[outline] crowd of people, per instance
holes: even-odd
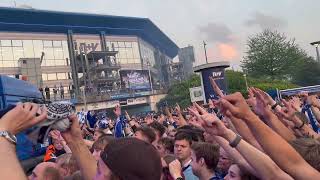
[[[167,107],[161,112],[143,117],[130,116],[126,111],[122,112],[118,105],[113,111],[116,117],[114,120],[103,118],[94,122],[89,112],[88,117],[72,115],[69,118],[71,125],[64,133],[53,129],[50,133],[50,144],[42,162],[35,167],[31,174],[25,174],[20,165],[15,152],[15,144],[12,136],[45,120],[47,115],[45,109],[40,109],[38,105],[30,103],[19,104],[0,119],[0,133],[6,132],[7,136],[0,137],[0,179],[27,179],[35,179],[60,180],[65,179],[76,180],[80,179],[91,180],[202,180],[253,180],[257,179],[266,180],[288,180],[292,179],[303,180],[313,180],[320,179],[320,103],[319,96],[305,92],[279,100],[274,100],[265,92],[257,88],[249,88],[247,98],[238,92],[233,94],[224,95],[211,77],[211,85],[219,99],[211,99],[206,106],[194,103],[184,110],[177,104],[173,110]]]

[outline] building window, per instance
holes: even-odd
[[[6,47],[11,47],[12,46],[11,41],[12,40],[1,40],[1,46]]]
[[[52,41],[43,41],[43,46],[46,47],[52,47],[53,46]]]
[[[15,47],[22,47],[23,46],[22,41],[23,40],[12,40],[12,46]]]

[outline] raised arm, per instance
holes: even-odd
[[[269,95],[268,95],[264,92],[261,90],[257,89],[253,89],[253,93],[255,94],[257,101],[256,107],[264,118],[264,119],[269,126],[271,128],[277,133],[284,139],[287,141],[290,141],[296,139],[296,138],[292,132],[280,121],[276,115],[272,112],[271,107],[267,100]],[[292,110],[292,113],[294,113],[294,110]],[[290,106],[289,104],[286,105]]]
[[[79,166],[84,179],[88,180],[92,180],[95,176],[97,169],[97,163],[95,159],[92,155],[84,141],[81,135],[81,132],[78,121],[75,115],[73,115],[69,117],[69,118],[72,123],[71,128],[66,131],[61,133],[63,137],[66,141],[74,156]]]
[[[255,175],[262,179],[270,180],[277,179],[293,179],[285,173],[266,155],[248,143],[244,140],[240,140],[234,147],[236,148],[251,166],[249,166],[242,162],[238,165],[244,165],[247,169],[247,170],[251,172]],[[200,116],[203,121],[202,125],[210,135],[219,136],[223,137],[226,141],[230,143],[236,140],[237,134],[230,130],[226,128],[224,124],[214,115],[206,113]],[[220,140],[221,145],[232,153],[232,155],[236,155],[236,153],[228,148],[225,141]],[[203,111],[200,108],[199,111]],[[229,117],[231,115],[229,112]],[[239,158],[239,154],[238,156],[237,158]]]
[[[250,129],[264,150],[272,159],[278,166],[290,175],[295,179],[320,179],[320,173],[313,168],[282,138],[259,119],[250,109],[242,95],[240,93],[236,93],[225,97],[221,100],[221,105],[223,109],[223,112],[229,111],[232,115],[238,118],[244,119]]]
[[[15,135],[41,122],[47,118],[47,114],[46,109],[39,110],[39,106],[35,104],[29,103],[25,103],[23,104],[19,104],[14,108],[5,114],[0,120],[0,131],[5,131],[14,135]],[[10,179],[14,180],[27,179],[27,178],[18,160],[16,153],[16,148],[14,143],[9,141],[6,137],[0,137],[0,163],[0,179]],[[40,115],[36,116],[37,112],[39,113],[41,111]]]

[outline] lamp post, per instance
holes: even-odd
[[[320,45],[320,41],[318,41],[310,43],[311,45],[316,47],[317,60],[320,64],[320,58],[318,46]]]
[[[244,77],[247,90],[249,89],[247,80],[246,75],[247,74],[243,74],[243,78]]]
[[[204,50],[205,54],[206,63],[208,63],[207,54],[206,49],[206,45],[208,45],[204,42],[206,41],[203,41]]]

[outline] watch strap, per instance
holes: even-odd
[[[15,145],[17,144],[17,140],[16,136],[15,136],[9,132],[7,131],[0,131],[0,137],[3,137],[7,139],[7,140]]]
[[[228,144],[233,148],[237,148],[236,147],[240,142],[242,138],[240,135],[236,134],[236,138]]]

